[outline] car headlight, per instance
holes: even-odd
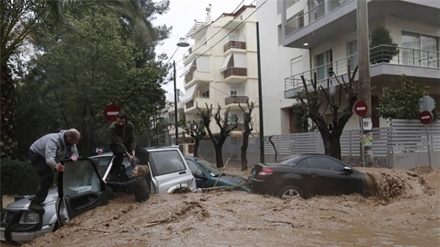
[[[13,218],[16,213],[17,212],[7,211],[3,211],[1,215],[1,226],[6,226]]]
[[[35,212],[29,211],[31,212],[25,212],[22,216],[20,220],[20,224],[37,224],[39,222],[40,218],[39,214]]]

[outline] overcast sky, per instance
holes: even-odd
[[[153,25],[161,25],[165,24],[169,27],[173,27],[170,38],[166,40],[162,46],[156,48],[157,54],[166,53],[170,58],[176,50],[177,51],[172,59],[176,61],[178,70],[176,80],[177,78],[177,88],[183,91],[183,78],[180,77],[179,68],[184,67],[181,62],[184,51],[188,48],[182,48],[177,49],[177,44],[179,37],[185,37],[188,32],[193,26],[196,20],[204,23],[206,16],[206,9],[211,3],[211,11],[210,13],[212,21],[216,20],[222,13],[230,13],[234,12],[243,5],[256,4],[255,0],[170,0],[170,8],[168,12],[153,21]],[[173,83],[171,82],[163,88],[173,94]],[[163,0],[158,0],[156,1],[160,2]]]

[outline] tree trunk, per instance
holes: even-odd
[[[0,104],[1,108],[1,143],[0,141],[1,158],[8,157],[14,158],[17,144],[15,140],[15,104],[16,92],[14,82],[11,75],[8,66],[5,64],[1,64],[1,102]]]
[[[216,163],[216,164],[218,168],[222,168],[224,166],[223,164],[222,149],[222,145],[218,144],[216,145],[215,146]]]
[[[193,140],[195,140],[194,145],[194,152],[193,156],[196,157],[198,157],[198,149],[200,144],[200,140],[196,138]]]
[[[325,150],[325,154],[335,158],[339,160],[341,160],[341,152],[340,137],[333,133],[321,134],[324,144]]]
[[[241,170],[246,172],[248,163],[247,156],[247,152],[249,140],[249,135],[248,133],[244,133],[243,136],[243,142],[241,148]]]

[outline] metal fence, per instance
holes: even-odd
[[[384,167],[394,167],[399,166],[398,161],[395,156],[401,154],[409,155],[417,153],[428,153],[428,146],[430,152],[436,153],[440,153],[440,121],[436,121],[428,125],[421,124],[418,120],[392,120],[389,127],[377,128],[373,128],[373,155],[378,159],[378,163],[387,163],[379,166]],[[269,162],[278,160],[282,157],[292,154],[299,153],[324,153],[324,145],[319,132],[312,132],[310,133],[302,133],[265,137],[264,143],[265,161]],[[345,130],[340,138],[341,148],[341,153],[345,161],[359,163],[361,150],[360,140],[361,134],[359,130]],[[243,140],[239,137],[233,137],[227,139],[223,147],[223,159],[235,163],[240,163],[240,150]],[[258,136],[250,136],[247,155],[250,164],[259,162],[260,152],[260,140]],[[210,140],[202,140],[199,149],[200,156],[212,162],[215,162],[215,152]],[[433,162],[438,162],[434,154]]]

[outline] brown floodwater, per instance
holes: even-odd
[[[368,178],[371,190],[375,192],[376,196],[365,198],[359,195],[327,197],[315,197],[308,199],[283,200],[273,197],[242,192],[216,191],[197,193],[162,195],[154,195],[145,203],[136,203],[132,195],[121,194],[106,205],[87,212],[75,218],[56,232],[49,233],[23,246],[43,247],[52,246],[106,246],[220,246],[377,246],[440,247],[440,170],[425,168],[409,170],[360,168]],[[236,167],[226,167],[225,172],[247,176],[248,172],[242,172]]]

